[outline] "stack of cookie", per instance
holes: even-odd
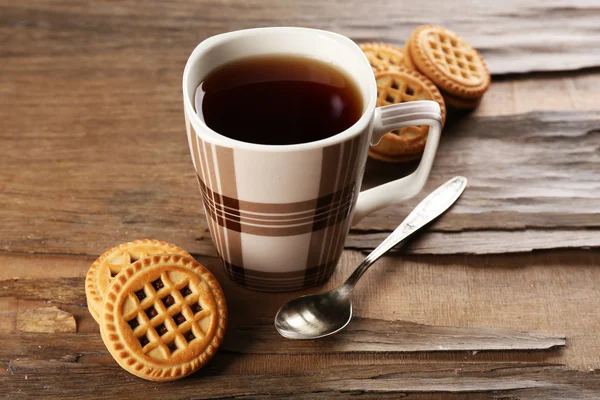
[[[431,100],[439,102],[444,123],[446,114],[446,106],[457,109],[471,109],[477,107],[492,81],[483,59],[473,47],[453,32],[442,27],[430,25],[424,25],[415,29],[403,49],[381,43],[368,43],[359,45],[373,68],[378,89],[378,106],[417,100]],[[369,150],[369,155],[375,159],[391,162],[401,162],[417,159],[421,156],[427,139],[428,127],[409,127],[387,133],[378,145]]]
[[[205,268],[199,264],[184,250],[171,244],[154,240],[138,240],[117,246],[101,255],[93,264],[87,274],[85,288],[89,311],[99,324],[102,338],[110,353],[120,366],[134,375],[153,381],[170,381],[189,375],[204,365],[214,354],[222,341],[226,327],[227,313],[226,304],[221,288],[213,275]]]

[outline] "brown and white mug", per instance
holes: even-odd
[[[212,238],[229,277],[234,281],[248,288],[264,291],[290,291],[325,283],[332,274],[341,255],[349,228],[369,213],[412,197],[421,191],[430,172],[438,145],[441,128],[441,115],[439,105],[431,101],[419,101],[376,108],[377,88],[369,62],[356,44],[346,37],[332,32],[303,28],[276,27],[244,30],[214,36],[200,43],[189,57],[183,75],[183,98],[188,141]],[[209,128],[195,112],[195,91],[207,73],[228,62],[251,56],[267,54],[287,54],[314,58],[333,64],[353,78],[363,97],[363,114],[353,126],[338,134],[322,140],[294,145],[265,145],[242,142],[223,136]],[[430,125],[428,140],[419,166],[411,175],[360,193],[369,145],[376,145],[386,132],[410,125]]]

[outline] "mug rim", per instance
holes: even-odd
[[[193,101],[187,90],[187,84],[193,63],[204,53],[211,48],[229,40],[233,40],[248,34],[276,34],[280,32],[293,33],[300,33],[304,35],[322,35],[327,36],[351,48],[359,60],[371,71],[370,63],[358,45],[346,36],[334,32],[310,28],[296,27],[268,27],[264,28],[256,28],[233,31],[212,36],[199,43],[189,56],[184,69],[182,83],[184,107],[184,112],[197,135],[201,129],[210,131],[211,136],[201,136],[205,141],[231,148],[235,148],[250,151],[276,152],[310,150],[325,147],[343,142],[364,131],[372,120],[374,113],[376,101],[376,84],[375,79],[371,79],[366,94],[357,81],[356,84],[365,104],[363,112],[358,120],[351,126],[345,130],[329,137],[316,141],[287,145],[270,145],[245,142],[230,138],[215,131],[202,121],[193,107]],[[347,73],[355,80],[357,78]]]

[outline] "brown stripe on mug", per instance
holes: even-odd
[[[319,195],[322,199],[334,186],[342,150],[342,144],[337,144],[323,148],[322,153],[322,162],[319,189]],[[313,224],[308,256],[304,279],[304,284],[306,287],[314,285],[316,274],[309,272],[313,266],[318,265],[321,254],[321,250],[323,243],[327,224],[320,221]],[[323,205],[317,202],[317,208]]]
[[[225,214],[231,214],[239,218],[243,221],[260,223],[262,221],[288,221],[292,222],[298,220],[312,219],[315,216],[326,214],[332,209],[339,206],[339,202],[334,205],[333,200],[334,194],[330,194],[318,199],[323,205],[317,209],[314,208],[317,199],[295,203],[284,203],[289,209],[306,210],[284,214],[280,213],[271,213],[273,209],[279,208],[282,204],[274,203],[269,203],[243,202],[224,196],[218,195],[222,202],[218,205],[223,208]],[[202,193],[206,199],[216,206],[212,200],[213,196],[216,197],[211,189],[205,185],[201,186]],[[261,213],[248,213],[242,208],[249,204],[255,209],[261,210]],[[311,209],[305,209],[307,203],[314,205]]]
[[[226,220],[218,206],[211,215],[216,222],[215,226],[215,235],[217,235],[222,247],[221,258],[225,260],[230,260],[230,249],[228,240],[227,229],[221,228],[226,226]],[[219,166],[218,166],[214,150],[214,145],[204,141],[203,146],[204,155],[206,156],[206,164],[209,165],[209,181],[214,189],[218,189],[220,185],[220,176],[217,175],[216,171]],[[210,194],[213,202],[219,206],[222,202],[222,195],[216,190],[212,190]]]
[[[333,241],[330,246],[330,250],[328,254],[327,261],[334,260],[338,260],[343,250],[344,242],[344,238],[350,223],[349,215],[352,208],[348,207],[345,214],[339,214],[335,216]],[[360,148],[361,135],[352,139],[352,149],[349,156],[348,165],[344,181],[344,192],[341,196],[347,196],[351,198],[351,206],[354,202],[354,197],[356,194],[355,185],[349,185],[350,182],[356,182],[356,172],[357,158]]]
[[[318,199],[321,204],[318,208],[315,208],[315,199],[307,201],[292,203],[261,203],[241,201],[227,196],[220,196],[223,202],[219,205],[224,209],[225,214],[233,214],[238,217],[243,221],[260,223],[262,221],[284,221],[294,222],[297,220],[310,220],[319,216],[329,213],[332,209],[340,206],[341,200],[333,204],[333,197],[338,193],[332,193],[321,197]],[[212,203],[213,194],[210,188],[205,185],[201,187],[203,196]],[[288,209],[301,210],[306,210],[286,213],[272,212],[278,209],[283,205]],[[247,206],[262,212],[249,212],[243,208]],[[309,208],[306,208],[308,205],[313,205]]]
[[[352,191],[355,187],[353,183],[334,193],[326,195],[309,201],[313,206],[313,210],[307,210],[306,213],[310,213],[309,217],[304,216],[296,217],[296,215],[306,215],[303,213],[295,213],[284,215],[277,214],[273,216],[267,213],[272,209],[281,205],[276,203],[251,203],[255,209],[260,209],[263,213],[260,218],[248,217],[244,216],[242,209],[234,209],[233,205],[237,204],[241,207],[250,202],[237,202],[237,200],[215,193],[200,180],[200,187],[203,200],[209,205],[214,208],[233,221],[244,224],[249,223],[260,225],[292,225],[304,223],[313,223],[317,224],[332,213],[337,214],[339,208],[348,211],[348,203],[353,201]],[[295,207],[299,210],[308,202],[306,201],[295,203],[286,203],[290,208]],[[319,208],[315,211],[314,204],[319,204]],[[221,203],[216,202],[220,199]],[[322,222],[321,225],[327,225]]]
[[[233,215],[229,213],[224,213],[219,205],[216,205],[205,196],[203,198],[204,204],[212,209],[219,217],[225,219],[225,224],[228,228],[245,232],[253,226],[260,227],[271,227],[275,228],[296,227],[307,225],[312,228],[307,231],[312,231],[314,225],[322,226],[323,222],[327,222],[331,215],[338,216],[330,222],[335,225],[336,220],[344,217],[348,212],[353,201],[352,194],[352,187],[343,189],[346,193],[345,197],[341,199],[342,203],[338,206],[331,209],[330,213],[324,213],[313,218],[307,219],[289,221],[273,220],[275,221],[263,220],[258,221],[252,220],[246,220],[232,219]],[[234,223],[234,229],[229,225]]]
[[[326,265],[331,260],[330,256],[331,244],[335,238],[336,231],[335,227],[336,215],[330,215],[330,219],[327,224],[326,233],[322,244],[321,255],[319,262],[320,265]],[[344,143],[344,150],[342,155],[341,164],[338,172],[336,190],[344,187],[348,169],[352,167],[349,162],[351,152],[354,146],[354,142],[351,140]],[[314,279],[318,282],[322,280],[322,271],[319,271]],[[341,197],[342,193],[339,194]]]
[[[226,225],[224,230],[227,237],[229,249],[227,262],[229,262],[233,270],[242,282],[244,281],[243,259],[239,205],[235,173],[234,154],[233,149],[220,146],[216,146],[216,156],[219,168],[219,174],[221,190],[222,194],[220,198],[222,199],[221,209],[224,214],[226,207],[232,210],[225,219]]]
[[[265,220],[258,223],[245,221],[234,215],[224,213],[220,204],[215,202],[223,197],[215,193],[213,196],[208,195],[209,189],[200,180],[200,186],[206,193],[203,197],[204,206],[207,213],[218,225],[228,228],[227,231],[231,231],[240,232],[262,236],[290,236],[299,235],[311,232],[316,228],[322,229],[323,225],[321,222],[325,223],[325,227],[329,224],[333,224],[342,216],[347,216],[353,203],[354,183],[349,187],[343,189],[335,196],[326,196],[330,199],[337,197],[342,203],[338,205],[333,204],[330,212],[309,220],[303,220],[299,223],[288,222],[276,220],[272,221]],[[319,203],[319,199],[314,199],[313,204]],[[273,204],[271,203],[265,203],[266,208]],[[216,201],[210,201],[213,197]]]
[[[198,137],[199,150],[198,148],[202,167],[204,172],[204,180],[201,181],[211,185],[215,182],[213,178],[214,174],[214,168],[208,161],[208,157],[206,143]],[[227,254],[224,239],[222,236],[221,231],[217,222],[218,218],[215,214],[214,216],[209,222],[211,223],[210,230],[211,236],[218,250],[218,252],[222,257]]]
[[[356,177],[355,172],[357,163],[356,163],[361,137],[359,136],[345,143],[349,145],[348,152],[344,152],[344,158],[343,162],[344,166],[341,178],[344,188],[341,195],[351,199],[350,206],[346,209],[344,214],[332,215],[333,220],[330,229],[330,241],[325,241],[326,251],[325,257],[321,262],[322,265],[326,265],[331,262],[337,262],[341,254],[341,248],[343,248],[343,241],[340,240],[347,226],[350,222],[348,218],[354,201],[354,197],[356,193],[355,183]],[[321,275],[317,275],[316,279],[318,283],[326,278],[327,270],[322,270]]]
[[[194,132],[194,138],[192,142],[194,147],[193,150],[194,155],[196,158],[197,178],[199,186],[201,192],[205,181],[207,180],[205,175],[205,171],[206,167],[204,163],[204,158],[200,156],[199,147],[201,140]],[[217,240],[214,225],[214,220],[211,216],[211,218],[207,218],[207,222],[211,235],[211,239],[215,247],[220,254],[221,250],[220,246]],[[210,214],[211,210],[207,209],[207,208],[203,201],[206,216]]]
[[[328,193],[333,188],[334,193],[337,193],[337,185],[339,185],[339,173],[343,166],[344,151],[347,150],[347,144],[341,143],[336,145],[328,146],[322,150],[322,161],[319,194],[324,195]],[[328,232],[328,228],[330,220],[329,218],[325,223],[316,223],[311,238],[307,263],[307,272],[305,275],[305,286],[312,286],[317,284],[317,277],[321,268],[317,267],[316,273],[308,273],[312,266],[320,265]]]

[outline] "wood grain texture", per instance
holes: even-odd
[[[565,336],[536,334],[488,328],[468,328],[431,326],[402,321],[387,321],[376,319],[355,317],[343,331],[332,337],[314,341],[283,340],[275,330],[271,318],[261,322],[254,321],[251,325],[230,327],[230,332],[222,347],[226,351],[257,354],[310,354],[382,352],[454,351],[528,350],[542,350],[566,345]]]
[[[73,315],[56,307],[42,307],[39,308],[19,310],[16,317],[16,330],[22,332],[49,333],[73,333],[77,331],[77,326]]]
[[[266,396],[281,398],[302,395],[306,398],[322,398],[326,396],[347,396],[360,394],[370,398],[394,395],[398,397],[414,394],[420,398],[424,395],[451,393],[463,395],[479,393],[479,399],[497,399],[501,396],[523,399],[596,399],[600,391],[600,378],[597,374],[568,372],[558,365],[529,365],[473,363],[420,365],[419,371],[415,371],[414,365],[394,365],[338,366],[325,369],[317,368],[312,371],[298,374],[257,374],[228,376],[220,374],[218,370],[203,370],[183,380],[161,385],[136,378],[123,371],[117,366],[100,366],[95,363],[78,363],[79,359],[55,360],[35,360],[23,358],[5,363],[7,372],[0,380],[8,393],[20,392],[24,396],[30,396],[43,390],[44,398],[88,396],[97,392],[110,397],[122,396],[124,388],[135,397],[148,393],[168,399],[187,398],[209,399],[218,393],[219,398]],[[57,378],[68,374],[71,383],[67,386],[60,384]],[[86,383],[91,378],[97,378],[93,389]]]
[[[500,231],[490,231],[480,230],[457,232],[432,232],[421,235],[405,244],[391,251],[398,251],[404,254],[494,254],[529,252],[536,250],[582,248],[600,248],[600,235],[597,230],[550,230],[552,231],[528,229],[524,230]],[[345,244],[346,248],[364,251],[369,251],[375,248],[388,236],[390,232],[363,233],[358,231],[348,236]]]
[[[322,2],[315,0],[300,2],[281,2],[274,0],[249,0],[242,3],[220,2],[202,0],[191,3],[182,0],[167,2],[148,1],[143,7],[135,1],[120,2],[118,6],[111,2],[77,2],[68,0],[14,3],[4,0],[2,7],[0,33],[11,39],[0,53],[0,57],[35,57],[39,59],[55,57],[72,57],[91,56],[88,61],[113,55],[115,63],[110,66],[122,70],[134,57],[157,58],[164,68],[184,59],[198,42],[214,34],[233,30],[266,26],[302,26],[336,31],[358,41],[384,41],[401,46],[416,26],[428,23],[441,24],[457,32],[479,49],[494,74],[522,72],[571,70],[600,65],[600,56],[596,50],[600,37],[597,21],[600,16],[600,7],[596,2],[558,0],[549,5],[533,1],[470,2],[457,12],[456,4],[440,1],[423,3],[406,1],[400,6],[394,2],[379,0],[367,3],[359,0]],[[27,41],[33,37],[43,37],[43,41]]]
[[[514,75],[494,80],[480,105],[472,114],[482,116],[513,115],[536,111],[600,111],[600,104],[595,95],[600,89],[600,72],[597,68],[575,73],[557,72],[553,73]]]

